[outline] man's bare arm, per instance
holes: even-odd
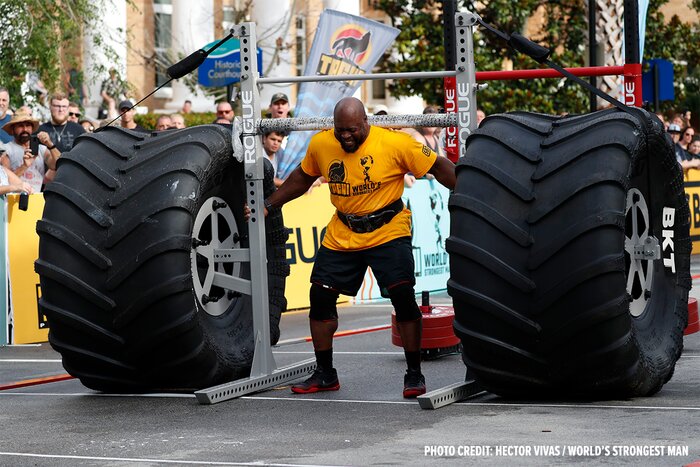
[[[454,189],[456,182],[455,165],[446,157],[438,156],[434,164],[428,172],[433,175],[442,185],[449,189]]]

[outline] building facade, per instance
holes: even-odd
[[[263,72],[265,76],[292,76],[302,74],[321,12],[326,8],[334,9],[388,23],[390,18],[372,7],[374,0],[130,0],[112,0],[106,3],[105,21],[103,27],[85,33],[82,46],[83,62],[90,103],[87,114],[94,117],[100,102],[100,84],[107,76],[97,76],[91,71],[97,63],[105,70],[113,66],[132,86],[132,99],[139,99],[167,80],[165,70],[168,66],[218,38],[224,37],[232,25],[244,21],[255,21],[259,44],[263,52]],[[196,73],[191,76],[171,82],[143,102],[141,110],[169,113],[180,109],[185,100],[192,100],[194,111],[210,111],[214,109],[215,98],[202,92],[193,92],[184,81],[196,81]],[[419,113],[423,103],[420,96],[398,99],[391,97],[384,81],[366,81],[356,95],[362,99],[370,111],[378,104],[386,105],[395,113]],[[688,7],[691,0],[672,0],[662,9],[669,18],[673,13],[688,21],[698,21],[697,15]],[[283,92],[290,96],[292,108],[296,99],[297,85],[264,85],[261,91],[261,102],[264,107],[275,92]],[[116,56],[106,57],[93,45],[96,34],[115,51]]]

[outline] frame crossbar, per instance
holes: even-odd
[[[418,115],[400,115],[368,116],[368,121],[371,125],[389,128],[426,127],[448,127],[457,125],[457,118],[456,114],[420,114]],[[259,120],[259,132],[262,134],[272,131],[300,131],[329,129],[333,128],[333,117],[303,117],[305,118],[273,119],[263,119]]]

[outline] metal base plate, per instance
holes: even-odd
[[[280,368],[267,375],[242,379],[205,389],[194,392],[199,404],[213,404],[268,389],[305,376],[317,368],[315,358],[312,358],[287,367]]]
[[[482,386],[474,380],[468,380],[468,381],[456,383],[427,393],[417,397],[419,404],[422,409],[437,409],[462,400],[480,393],[485,392]]]

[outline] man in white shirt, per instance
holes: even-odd
[[[10,121],[3,126],[4,130],[13,137],[13,141],[5,144],[6,153],[0,159],[0,163],[11,170],[23,181],[29,184],[35,193],[40,192],[43,184],[45,175],[49,169],[55,170],[57,161],[60,156],[60,152],[53,143],[48,133],[43,130],[36,135],[39,144],[32,144],[32,133],[38,129],[39,121],[24,113],[17,113]]]

